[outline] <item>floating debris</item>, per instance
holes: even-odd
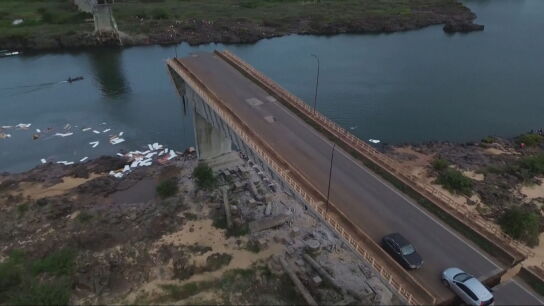
[[[37,134],[38,133],[41,133],[41,130],[40,129],[36,129]]]
[[[110,143],[114,145],[117,144],[121,143],[125,141],[125,139],[117,137],[118,136],[115,136],[110,139]]]
[[[31,125],[30,123],[26,124],[22,123],[20,123],[16,125],[17,128],[24,129],[28,129]]]
[[[73,135],[73,133],[71,132],[67,133],[56,133],[55,136],[66,137]]]
[[[57,161],[57,164],[70,165],[74,164],[74,162],[62,161]]]
[[[374,139],[369,139],[369,142],[376,144],[380,143],[380,140]]]
[[[13,126],[2,126],[2,129],[9,129],[13,128]]]
[[[82,157],[84,158],[80,159],[80,162],[83,162],[87,160],[89,158],[87,157]]]
[[[46,159],[41,158],[43,159],[40,160],[42,164],[43,164],[47,163]]]
[[[11,138],[11,134],[4,133],[0,133],[0,139],[2,139]]]
[[[98,146],[99,145],[99,141],[94,141],[89,143],[89,144],[93,146],[91,147],[94,148]]]
[[[108,129],[103,130],[102,133],[106,133],[112,130],[108,128]]]
[[[96,130],[93,130],[93,133],[97,134],[101,134],[101,132]]]
[[[120,137],[122,137],[124,134],[124,132],[121,132],[117,135]]]
[[[83,128],[82,131],[85,132],[91,130],[91,128],[87,127],[89,128]]]
[[[350,130],[354,130],[358,127],[356,126],[352,126],[351,125]]]

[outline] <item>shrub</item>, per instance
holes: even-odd
[[[449,191],[451,192],[464,194],[469,196],[472,192],[473,183],[471,179],[465,176],[459,171],[455,169],[449,168],[440,173],[437,182]]]
[[[544,138],[543,136],[537,134],[533,134],[530,133],[519,136],[517,139],[518,144],[524,143],[527,146],[536,146],[543,142]]]
[[[25,290],[19,291],[12,297],[9,303],[15,305],[68,305],[71,292],[70,291],[70,282],[66,279],[61,279],[53,280],[45,282],[39,282],[36,280],[32,281],[29,285],[27,285]]]
[[[437,171],[441,171],[446,169],[447,167],[448,169],[449,164],[447,160],[439,158],[436,158],[432,163],[432,167]]]
[[[31,265],[31,272],[35,275],[43,273],[47,273],[58,276],[63,275],[71,275],[74,265],[74,260],[76,256],[75,251],[69,248],[64,248],[54,252],[42,259],[34,261]]]
[[[490,144],[495,142],[495,138],[491,136],[487,136],[485,137],[480,141],[483,143],[485,143]]]
[[[521,208],[515,207],[504,212],[502,216],[499,219],[499,223],[503,231],[515,239],[525,242],[530,246],[534,246],[538,245],[539,227],[539,219],[538,215],[532,212],[522,210]]]
[[[162,198],[167,198],[175,195],[178,191],[177,178],[172,178],[162,181],[157,185],[156,190],[157,194]]]
[[[194,178],[195,176],[197,186],[200,188],[205,189],[210,189],[216,186],[216,178],[213,173],[212,169],[204,163],[200,163],[194,170],[193,173]]]
[[[155,19],[167,19],[169,16],[167,11],[161,8],[157,8],[152,10],[151,14],[154,20]]]
[[[86,223],[90,221],[94,216],[91,214],[87,212],[80,212],[76,218],[79,222],[84,223]]]
[[[251,1],[246,1],[240,2],[240,7],[245,8],[252,9],[257,7],[258,5],[257,1],[253,1],[249,0]]]
[[[530,156],[520,159],[518,163],[521,168],[526,169],[529,173],[530,175],[534,176],[542,174],[544,174],[544,153],[541,153],[536,155]]]

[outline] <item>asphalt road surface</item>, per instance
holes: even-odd
[[[522,285],[520,280],[515,278],[508,281],[493,288],[493,293],[496,301],[495,305],[542,305],[543,301],[539,298],[537,294],[527,289]]]
[[[378,243],[384,235],[394,232],[402,233],[413,244],[424,259],[424,267],[410,273],[433,293],[443,299],[452,298],[452,293],[440,283],[440,273],[448,267],[458,267],[478,277],[492,275],[501,270],[500,266],[475,246],[461,237],[381,179],[357,162],[348,154],[336,147],[333,165],[330,196],[331,202]],[[326,194],[328,179],[332,143],[283,106],[269,96],[267,92],[248,79],[227,63],[211,53],[198,53],[183,59],[182,62],[242,120],[263,140],[309,180],[322,194]],[[266,120],[267,116],[273,116],[274,121]],[[522,295],[526,292],[515,291]]]

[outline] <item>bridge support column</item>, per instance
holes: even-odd
[[[215,128],[204,118],[196,111],[193,113],[195,136],[198,158],[201,160],[211,159],[232,151],[232,143],[222,132]]]

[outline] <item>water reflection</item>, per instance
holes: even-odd
[[[100,49],[89,53],[89,57],[95,80],[99,85],[103,95],[112,98],[117,98],[130,92],[130,86],[123,73],[122,62],[122,49],[116,48],[111,49],[107,48],[105,49]]]

